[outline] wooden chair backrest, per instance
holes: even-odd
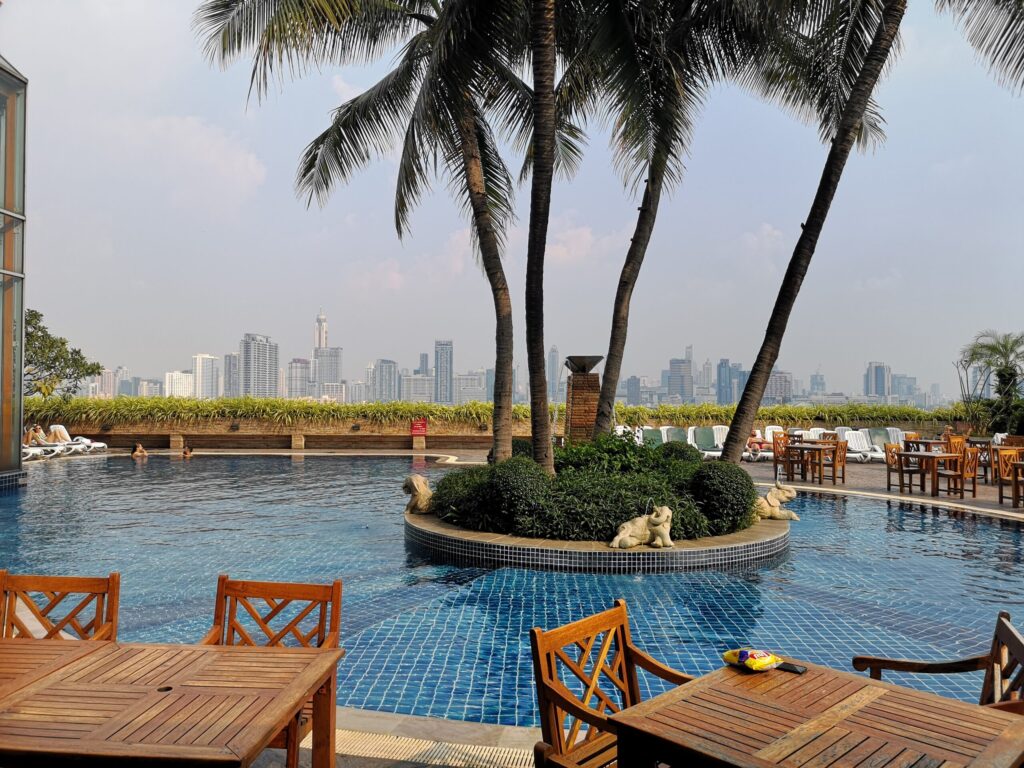
[[[554,747],[557,754],[564,754],[577,745],[597,738],[602,732],[592,725],[583,731],[584,723],[564,710],[546,694],[552,688],[584,707],[603,715],[609,715],[640,702],[640,695],[636,669],[626,650],[631,643],[625,600],[618,599],[611,609],[552,630],[533,629],[530,634],[543,740]]]
[[[14,638],[102,640],[116,640],[119,602],[119,573],[114,572],[105,578],[29,575],[16,575],[0,569],[0,638]]]
[[[820,439],[827,442],[836,442],[838,439],[838,433],[833,431],[822,431]]]
[[[1002,611],[998,616],[992,644],[989,666],[986,670],[980,700],[981,705],[1021,700],[1024,687],[1024,638],[1011,622],[1009,613]]]
[[[836,447],[834,457],[834,463],[837,468],[842,468],[846,466],[847,460],[847,441],[836,441]]]
[[[313,584],[233,580],[223,573],[218,579],[214,619],[214,627],[220,632],[216,645],[277,646],[295,644],[305,647],[338,647],[342,588],[341,580],[336,580],[330,584]]]
[[[950,453],[958,454],[962,453],[966,445],[966,437],[962,435],[955,435],[951,434],[944,439],[946,451]]]
[[[1000,447],[995,453],[999,460],[993,462],[993,468],[996,474],[996,479],[1004,482],[1008,482],[1012,479],[1013,463],[1021,460],[1021,456],[1024,452],[1020,449]]]
[[[1024,436],[1016,435],[1007,435],[1003,440],[1003,445],[1010,447],[1024,447]]]
[[[904,432],[904,440],[916,440],[920,439],[920,433],[916,432]]]
[[[885,457],[887,465],[890,469],[898,469],[900,464],[900,458],[899,454],[901,450],[901,445],[894,443],[886,443],[884,446]]]
[[[773,449],[774,456],[781,457],[790,441],[789,437],[785,432],[777,431],[772,433]]]
[[[961,464],[961,474],[963,478],[968,478],[975,477],[978,471],[980,452],[979,447],[967,447],[963,449]]]

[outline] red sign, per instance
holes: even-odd
[[[427,436],[427,418],[418,418],[411,421],[411,436]]]

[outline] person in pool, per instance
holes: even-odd
[[[136,442],[132,450],[131,454],[131,458],[136,459],[144,459],[148,457],[148,453],[144,448],[141,443]]]
[[[193,454],[193,450],[190,446],[186,444],[183,449],[182,458],[186,459],[190,459]]]

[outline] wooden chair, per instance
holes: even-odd
[[[1003,445],[1007,447],[1013,447],[1024,448],[1024,436],[1016,435],[1007,435],[1003,441]]]
[[[958,491],[961,499],[965,498],[965,487],[968,480],[972,486],[972,497],[977,498],[977,480],[979,456],[980,452],[977,447],[967,447],[963,451],[959,460],[952,468],[948,467],[937,470],[937,481],[946,480],[945,493],[949,495]],[[942,490],[940,482],[939,490]]]
[[[920,433],[916,432],[904,432],[904,440],[920,440]]]
[[[119,573],[113,572],[106,578],[30,575],[14,575],[0,569],[0,638],[28,638],[62,640],[72,639],[89,640],[116,640],[119,602]]]
[[[543,740],[534,747],[536,768],[551,766],[585,766],[589,768],[603,768],[617,763],[617,744],[614,726],[608,716],[641,701],[637,672],[637,666],[677,685],[692,681],[692,677],[667,667],[632,644],[625,600],[617,599],[614,608],[552,630],[532,629],[530,636]]]
[[[925,487],[925,471],[919,464],[913,463],[911,459],[900,456],[901,448],[898,443],[886,443],[884,447],[886,463],[887,491],[891,491],[892,479],[894,473],[898,480],[898,486],[901,493],[905,490],[909,493],[913,493],[914,478],[919,477],[920,487],[923,494]]]
[[[940,662],[929,662],[868,656],[853,657],[852,664],[857,671],[868,670],[872,679],[881,680],[883,670],[928,674],[959,673],[963,672],[986,671],[979,700],[980,705],[998,705],[1021,700],[1021,692],[1024,685],[1024,638],[1011,623],[1009,613],[1002,611],[998,615],[990,651],[986,654],[959,660]]]
[[[1003,446],[993,447],[991,454],[993,481],[998,487],[998,502],[1002,505],[1004,498],[1007,494],[1005,489],[1011,488],[1012,482],[1013,463],[1022,460],[1024,449],[1012,447]]]
[[[845,484],[846,479],[845,475],[847,455],[846,456],[847,445],[847,441],[837,441],[834,453],[830,456],[826,457],[823,472],[823,479],[831,479],[835,486],[838,477],[841,478],[842,483]]]
[[[338,648],[339,640],[342,581],[336,580],[330,585],[232,580],[223,573],[218,579],[213,626],[200,643],[206,645],[222,645],[275,646],[296,645],[304,647]],[[312,729],[312,697],[268,746],[286,750],[286,764],[288,768],[297,768],[299,755],[299,743]]]
[[[780,479],[779,473],[780,467],[788,478],[791,474],[792,470],[790,461],[787,455],[787,448],[791,438],[785,433],[780,431],[772,432],[773,452],[773,466],[774,476],[776,480]]]

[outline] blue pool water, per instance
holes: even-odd
[[[999,608],[1018,613],[1024,590],[1021,531],[1016,527],[863,498],[801,497],[791,504],[803,519],[793,525],[790,555],[781,562],[740,571],[637,576],[605,576],[433,565],[406,553],[403,532],[401,479],[412,470],[436,479],[445,469],[406,458],[197,457],[189,462],[154,456],[141,466],[122,456],[31,465],[27,490],[0,498],[0,567],[17,572],[100,574],[116,569],[122,573],[121,640],[196,642],[209,628],[216,577],[222,571],[241,578],[302,581],[344,580],[342,643],[348,652],[340,667],[338,703],[347,706],[511,725],[536,724],[528,632],[532,626],[552,627],[609,606],[616,596],[628,599],[636,643],[677,668],[697,675],[718,667],[721,650],[747,644],[847,670],[855,652],[941,659],[985,649]],[[981,687],[978,675],[893,678],[946,695],[972,700]]]

